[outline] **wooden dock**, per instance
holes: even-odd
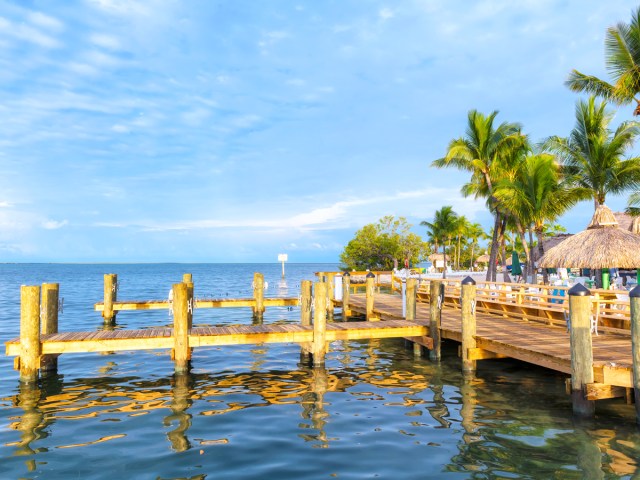
[[[571,352],[569,334],[566,328],[488,313],[477,312],[476,317],[476,349],[471,355],[473,360],[508,357],[568,374],[571,374]],[[594,369],[596,383],[633,389],[631,339],[621,335],[600,335],[593,337]],[[402,318],[402,298],[398,295],[376,294],[373,313],[383,321]],[[441,335],[443,339],[461,342],[461,309],[446,306],[442,311]],[[356,313],[366,315],[366,296],[362,294],[350,295],[350,309]],[[428,325],[430,316],[429,304],[418,302],[416,321]],[[592,396],[601,389],[594,386]]]
[[[477,361],[507,357],[571,375],[566,388],[573,398],[574,413],[585,417],[593,414],[596,400],[619,397],[640,399],[640,286],[629,294],[625,310],[578,285],[562,295],[548,292],[550,287],[518,286],[518,291],[507,290],[496,284],[477,287],[471,277],[448,287],[438,279],[420,287],[415,279],[407,279],[403,295],[378,293],[374,275],[367,275],[364,295],[351,293],[348,274],[342,278],[342,300],[331,287],[335,275],[329,273],[327,282],[302,281],[300,299],[273,299],[275,305],[300,305],[300,324],[213,326],[193,326],[194,306],[206,301],[211,308],[224,307],[227,300],[195,300],[191,278],[172,286],[172,301],[117,302],[105,275],[105,305],[113,316],[118,309],[138,310],[171,307],[174,327],[70,332],[57,332],[57,283],[39,286],[23,286],[21,290],[21,320],[20,337],[6,342],[6,353],[16,357],[15,366],[23,383],[35,383],[41,370],[55,369],[57,355],[84,352],[102,352],[169,349],[178,374],[189,370],[192,349],[199,347],[267,343],[299,343],[301,354],[315,366],[323,366],[328,343],[338,340],[404,338],[414,342],[414,351],[421,354],[426,346],[433,361],[440,359],[441,340],[459,342],[462,371],[469,373],[475,371]],[[262,295],[263,290],[260,276],[256,273],[253,299],[230,299],[228,306],[251,306],[256,316],[270,303]],[[343,322],[331,322],[334,307],[342,308]],[[640,424],[640,400],[635,406]],[[346,320],[363,315],[366,320]],[[600,322],[603,329],[601,334],[596,330]]]
[[[70,332],[45,335],[41,337],[42,355],[52,354],[160,349],[172,349],[174,345],[174,328],[150,328],[148,329],[134,329]],[[194,347],[270,343],[305,343],[313,341],[313,327],[296,324],[248,325],[226,326],[194,327],[190,329],[188,337],[189,347]],[[326,341],[383,338],[396,338],[425,335],[427,328],[425,324],[397,319],[382,323],[365,322],[337,322],[327,324],[325,336]],[[21,354],[20,339],[14,338],[6,343],[6,355],[17,356]]]

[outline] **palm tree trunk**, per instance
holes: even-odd
[[[491,245],[490,251],[489,264],[487,273],[486,280],[496,282],[496,261],[498,250],[499,243],[498,242],[498,233],[501,221],[501,216],[499,212],[495,212],[494,226]]]
[[[502,258],[503,280],[504,282],[509,283],[511,282],[510,276],[509,276],[506,263],[506,240],[505,235],[507,219],[505,215],[502,220],[500,225],[499,240],[502,253]]]
[[[443,274],[442,278],[444,279],[448,278],[446,276],[447,265],[446,248],[444,244],[444,242],[442,246],[443,248],[443,261],[444,263]]]
[[[544,251],[542,232],[541,230],[536,230],[536,235],[538,243],[538,259],[542,258]],[[548,284],[548,276],[547,269],[543,269],[543,282],[544,284]]]
[[[523,227],[518,220],[517,225],[518,233],[525,252],[526,264],[522,274],[525,280],[528,279],[528,273],[530,268],[532,268],[530,251],[525,237],[525,233]]]

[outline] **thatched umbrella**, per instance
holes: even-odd
[[[561,267],[574,268],[606,269],[607,278],[602,278],[608,282],[608,268],[640,268],[640,235],[619,228],[618,223],[610,209],[604,205],[599,205],[587,229],[564,240],[556,246],[548,250],[539,261],[538,266],[545,268],[557,268]]]
[[[477,257],[476,262],[479,263],[488,263],[490,259],[489,255],[485,254],[484,254]]]

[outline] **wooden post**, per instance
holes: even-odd
[[[173,284],[173,318],[174,322],[173,327],[174,341],[173,358],[175,362],[175,373],[185,373],[189,371],[190,352],[188,334],[189,336],[188,319],[188,286],[184,283]]]
[[[378,320],[373,317],[374,302],[375,290],[375,275],[370,271],[366,276],[366,320],[371,321]]]
[[[312,303],[312,281],[306,280],[301,281],[301,325],[305,326],[309,326],[313,323],[311,321]]]
[[[115,322],[116,313],[113,309],[113,304],[117,299],[117,274],[104,274],[104,308],[102,314],[105,324],[114,324]]]
[[[594,382],[591,325],[591,312],[592,308],[589,290],[581,284],[577,284],[568,291],[569,299],[570,319],[571,379],[571,394],[574,414],[583,417],[592,417],[595,412],[595,401],[586,399],[586,385]]]
[[[40,367],[41,346],[40,337],[40,286],[28,286],[22,285],[21,290],[20,331],[20,337],[21,351],[19,359],[20,381],[24,383],[35,383],[38,379],[38,371]]]
[[[347,271],[343,274],[342,289],[343,289],[342,294],[342,313],[343,321],[347,321],[351,313],[349,308],[350,298],[350,275]]]
[[[254,273],[253,286],[253,296],[256,303],[253,309],[253,315],[260,320],[263,316],[265,310],[264,303],[264,277],[262,273],[258,273]]]
[[[184,273],[183,276],[183,283],[193,283],[192,273]]]
[[[476,316],[475,312],[476,292],[476,282],[470,277],[466,277],[461,283],[461,314],[462,346],[462,366],[463,372],[474,372],[476,368],[476,360],[469,360],[469,350],[476,348]]]
[[[431,280],[430,285],[430,323],[429,332],[430,336],[433,340],[433,348],[430,352],[430,359],[433,361],[440,361],[441,357],[441,316],[444,299],[444,283],[439,280]]]
[[[301,281],[301,300],[300,298],[301,316],[300,320],[302,326],[312,326],[312,281],[306,280]],[[306,342],[301,344],[300,361],[307,366],[311,361],[312,349],[312,344]]]
[[[335,284],[334,280],[336,273],[327,273],[326,277],[327,289],[327,297],[328,301],[327,304],[327,308],[328,314],[330,319],[333,319],[334,311],[334,307],[333,300],[335,297]]]
[[[406,282],[405,309],[405,318],[412,321],[416,319],[416,303],[417,283],[417,279],[413,278],[407,278]],[[415,342],[413,344],[413,349],[414,355],[418,356],[422,356],[422,347],[419,343]]]
[[[633,379],[635,403],[636,415],[636,420],[639,425],[640,423],[640,283],[630,293],[630,301],[631,333],[632,349],[633,371]]]
[[[315,286],[314,304],[313,335],[313,343],[312,347],[313,363],[314,367],[324,365],[326,352],[326,326],[327,304],[327,284],[324,282],[318,282]]]
[[[193,282],[189,282],[183,281],[187,287],[187,315],[188,327],[190,330],[193,326],[193,318],[195,306],[194,291],[194,286]]]
[[[42,285],[41,314],[41,334],[44,335],[58,333],[59,290],[59,283],[46,283]],[[40,368],[41,374],[55,373],[57,370],[57,359],[58,355],[44,355],[41,360],[41,364]]]

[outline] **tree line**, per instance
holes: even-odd
[[[640,7],[633,12],[630,23],[621,22],[607,30],[605,38],[605,64],[611,76],[611,82],[573,70],[565,83],[572,91],[589,93],[589,98],[577,100],[575,111],[575,124],[567,137],[553,136],[534,143],[523,131],[522,124],[511,122],[496,123],[497,110],[487,115],[472,109],[468,114],[465,134],[450,141],[444,156],[432,162],[432,166],[438,168],[455,168],[470,173],[469,179],[461,188],[462,196],[483,199],[493,218],[488,263],[487,280],[496,281],[497,261],[502,246],[503,251],[508,232],[514,232],[524,252],[527,267],[533,267],[532,249],[536,246],[538,258],[543,254],[543,238],[546,228],[581,200],[592,200],[595,208],[605,203],[607,195],[630,192],[627,213],[640,214],[640,158],[627,155],[640,134],[640,124],[635,121],[624,121],[614,130],[611,125],[615,111],[612,107],[635,103],[634,116],[640,115]],[[345,268],[381,268],[395,264],[401,259],[409,258],[415,263],[424,259],[432,246],[436,252],[441,247],[446,259],[445,247],[453,250],[453,263],[459,267],[464,232],[466,243],[471,245],[483,235],[469,227],[469,222],[456,214],[449,205],[435,212],[433,220],[420,222],[427,228],[428,242],[402,240],[411,226],[402,218],[394,229],[388,217],[357,232],[355,238],[348,244],[340,258]],[[358,246],[371,240],[377,231],[380,242],[377,255],[358,257]],[[387,258],[391,263],[386,263],[380,258]]]

